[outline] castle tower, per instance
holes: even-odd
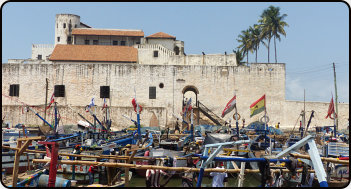
[[[55,45],[58,44],[73,44],[73,40],[72,33],[73,28],[79,28],[80,26],[80,16],[72,14],[58,14],[56,15],[55,24]]]

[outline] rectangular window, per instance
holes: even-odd
[[[121,41],[121,46],[125,46],[126,45],[126,41]]]
[[[65,85],[55,85],[54,88],[54,96],[57,97],[65,97]]]
[[[71,44],[71,40],[72,40],[71,36],[68,36],[67,41],[68,44]]]
[[[63,28],[66,28],[66,23],[64,23],[63,26]]]
[[[156,99],[156,87],[149,87],[149,99]]]
[[[12,84],[14,85],[10,85],[9,97],[10,96],[17,96],[18,98],[19,94],[19,84]]]
[[[138,42],[137,40],[136,44],[140,44],[139,40]]]
[[[98,40],[93,40],[93,45],[98,45]]]
[[[60,42],[60,37],[57,37],[57,41]]]
[[[109,98],[110,96],[110,86],[100,86],[100,98]]]
[[[38,60],[42,60],[42,55],[38,54]]]
[[[89,40],[85,40],[85,45],[89,45]]]
[[[113,41],[113,45],[118,45],[118,41]]]
[[[158,51],[154,51],[154,57],[158,57]]]

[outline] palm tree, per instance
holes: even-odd
[[[248,62],[248,51],[251,51],[252,53],[252,44],[249,30],[244,30],[240,32],[243,34],[238,35],[239,39],[236,40],[240,43],[241,43],[238,47],[243,53],[244,57],[246,53],[247,59],[247,64]]]
[[[261,18],[258,22],[260,23],[260,27],[262,28],[262,37],[267,39],[268,41],[268,63],[269,61],[269,49],[271,37],[274,37],[275,57],[275,62],[277,63],[276,43],[276,39],[281,40],[280,35],[281,34],[285,36],[286,36],[286,31],[285,33],[284,27],[289,25],[284,21],[283,21],[287,15],[287,14],[280,15],[280,7],[278,7],[270,6],[269,8],[264,10],[261,16]]]
[[[265,42],[262,40],[261,35],[262,31],[260,27],[258,26],[260,25],[254,24],[254,27],[250,26],[249,30],[251,34],[252,47],[256,54],[256,58],[255,60],[257,64],[257,52],[259,48],[260,43],[262,43],[266,46]]]
[[[236,56],[236,60],[238,65],[242,65],[244,63],[242,62],[244,58],[244,55],[242,51],[238,48],[235,50],[233,50],[233,51]]]

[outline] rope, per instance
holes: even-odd
[[[299,115],[293,128],[289,135],[293,135],[292,134],[298,121],[301,115]]]
[[[22,106],[28,106],[34,109],[36,109],[36,110],[38,114],[45,111],[45,107],[43,108],[35,106],[30,105],[24,102],[19,100],[16,98],[11,97],[4,94],[1,95],[3,96],[10,99],[11,101],[15,101],[22,104]],[[60,121],[61,119],[61,118],[64,119],[68,120],[72,122],[73,122],[77,121],[67,117],[62,117],[60,115]],[[95,130],[98,130],[100,132],[105,132],[112,133],[112,132],[105,130],[96,128],[98,129]],[[50,113],[50,111],[48,111],[47,114],[49,116],[53,116],[54,118],[54,113]],[[92,129],[93,129],[93,127],[89,125],[88,127]]]

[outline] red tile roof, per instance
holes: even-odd
[[[163,32],[160,32],[153,34],[146,37],[147,38],[159,38],[172,39],[176,39],[176,37],[170,35]]]
[[[54,61],[82,61],[105,62],[137,62],[137,57],[138,53],[136,48],[127,46],[121,46],[89,45],[67,45],[57,44],[54,49],[54,50],[49,59],[49,60]]]
[[[100,29],[82,28],[76,28],[72,30],[72,35],[96,35],[115,36],[125,36],[140,37],[144,37],[144,32],[141,30],[122,30],[104,29]]]

